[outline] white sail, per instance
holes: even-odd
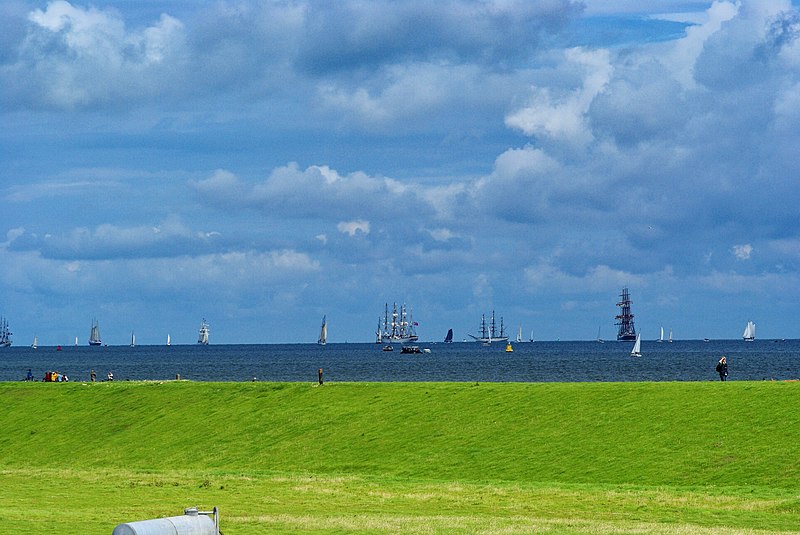
[[[665,341],[664,340],[664,329],[662,325],[660,328],[660,336],[658,341],[661,342]]]
[[[673,334],[672,329],[671,327],[669,331],[669,335],[668,342],[670,342],[670,344],[673,340]]]
[[[317,343],[320,345],[326,345],[327,341],[327,327],[326,316],[324,315],[323,317],[320,334],[319,338]]]
[[[35,334],[31,347],[34,349],[37,349],[38,347],[38,338]]]
[[[90,333],[89,341],[89,345],[98,346],[102,344],[99,328],[99,324],[97,320],[93,320],[93,322]]]
[[[416,342],[418,339],[415,329],[417,323],[413,321],[413,314],[410,309],[407,309],[406,305],[402,304],[399,309],[394,302],[391,317],[388,308],[388,303],[386,303],[383,323],[383,327],[380,338],[382,343],[401,343]]]
[[[167,338],[166,345],[169,346],[171,345],[171,338],[169,333],[167,336]]]
[[[756,326],[752,321],[748,321],[748,322],[743,333],[743,339],[746,341],[753,341],[755,338],[755,330]]]
[[[523,341],[522,336],[522,327],[520,324],[517,335],[516,340],[517,343],[521,343]]]
[[[209,326],[206,322],[205,318],[204,318],[199,329],[198,344],[207,345],[209,344]]]
[[[641,335],[637,334],[636,340],[630,355],[632,356],[639,357],[641,356]]]
[[[130,345],[131,347],[135,347],[136,344],[135,339],[135,335],[133,331],[132,332],[131,337],[131,341]]]

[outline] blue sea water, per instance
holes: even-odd
[[[719,356],[726,355],[729,365],[729,380],[783,380],[800,378],[800,340],[774,341],[711,340],[705,341],[642,342],[642,358],[628,356],[633,343],[580,341],[517,343],[512,353],[505,352],[505,344],[499,343],[486,347],[478,343],[418,343],[420,348],[430,348],[430,353],[402,354],[397,346],[393,352],[383,352],[380,345],[365,343],[336,344],[232,345],[115,346],[107,347],[65,346],[60,352],[54,347],[15,347],[0,349],[0,381],[21,381],[29,368],[40,382],[46,370],[57,370],[68,375],[71,381],[88,381],[91,369],[96,370],[98,381],[104,379],[108,371],[113,371],[116,380],[170,380],[180,374],[181,378],[196,381],[317,381],[318,368],[323,368],[324,381],[381,381],[543,382],[711,381],[719,379],[714,369]]]

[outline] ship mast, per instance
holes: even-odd
[[[624,287],[620,296],[620,301],[616,304],[621,309],[619,314],[615,316],[616,324],[619,327],[618,331],[617,340],[626,341],[635,340],[636,336],[634,321],[634,315],[631,311],[631,307],[632,301],[630,300],[628,288]]]

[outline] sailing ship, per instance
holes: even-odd
[[[485,318],[485,314],[482,314],[480,329],[480,333],[478,336],[468,335],[476,341],[486,344],[490,344],[494,341],[504,342],[508,342],[508,337],[505,333],[504,329],[503,318],[500,318],[500,331],[496,330],[495,313],[493,309],[490,323],[488,326]]]
[[[209,326],[206,322],[205,317],[201,323],[199,330],[198,344],[207,345],[209,344]]]
[[[636,339],[634,345],[630,354],[630,356],[635,357],[640,357],[642,356],[641,351],[641,338],[640,334],[637,334]]]
[[[38,338],[35,334],[31,347],[34,349],[38,349]]]
[[[453,332],[452,328],[450,329],[449,329],[444,340],[444,343],[452,343],[453,341]]]
[[[102,345],[99,328],[99,324],[95,318],[92,324],[89,340],[88,342],[90,346],[98,346]]]
[[[171,338],[169,333],[167,336],[166,344],[167,346],[171,346]]]
[[[327,341],[327,328],[326,315],[324,315],[322,321],[320,333],[317,343],[320,345],[326,345]]]
[[[381,343],[405,343],[418,341],[418,337],[415,331],[416,322],[414,322],[410,310],[408,313],[405,303],[400,306],[399,313],[396,303],[393,304],[393,308],[390,319],[388,308],[388,304],[386,302],[383,326],[381,333]]]
[[[131,336],[131,340],[130,347],[135,347],[136,343],[134,331],[132,331]]]
[[[673,335],[672,328],[670,328],[669,333],[668,342],[671,343],[673,342]]]
[[[601,326],[598,326],[598,332],[596,341],[599,343],[604,343],[604,341],[601,336]]]
[[[755,336],[756,326],[752,321],[748,321],[748,322],[743,333],[743,340],[751,342],[755,340]]]
[[[517,343],[521,343],[523,342],[522,333],[522,327],[520,324],[517,335],[516,340]]]
[[[629,295],[628,288],[624,287],[620,296],[621,300],[617,304],[621,309],[619,314],[614,317],[618,320],[616,324],[619,327],[617,337],[617,341],[634,341],[637,337],[634,322],[634,316],[631,312],[631,301]]]
[[[658,340],[659,344],[660,343],[664,342],[664,330],[663,326],[660,326],[660,336]]]
[[[13,333],[10,331],[9,326],[7,321],[5,317],[0,317],[0,347],[9,347],[12,345],[12,341],[11,337]]]

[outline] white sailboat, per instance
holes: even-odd
[[[670,328],[669,333],[668,342],[671,343],[673,342],[673,335],[672,328]]]
[[[207,345],[209,344],[209,326],[206,322],[205,317],[201,323],[199,331],[198,344]]]
[[[517,335],[516,340],[517,343],[521,343],[523,342],[522,335],[522,327],[520,324]]]
[[[38,347],[38,338],[35,334],[31,347],[34,349],[37,349]]]
[[[755,341],[755,335],[756,325],[751,321],[749,320],[743,333],[743,341]]]
[[[641,335],[637,334],[636,340],[632,350],[630,354],[630,356],[635,357],[640,357],[642,356],[641,351]]]
[[[135,347],[136,344],[135,339],[135,335],[133,331],[132,330],[131,339],[130,347]]]
[[[166,346],[171,346],[171,338],[169,333],[167,336]]]
[[[664,342],[664,329],[662,325],[660,328],[660,336],[658,340],[658,342]]]
[[[90,346],[98,346],[102,345],[99,328],[99,324],[97,320],[93,320],[93,322],[90,333],[89,342],[88,342]]]
[[[317,343],[320,345],[326,345],[327,341],[327,329],[326,314],[323,317],[320,334]]]

